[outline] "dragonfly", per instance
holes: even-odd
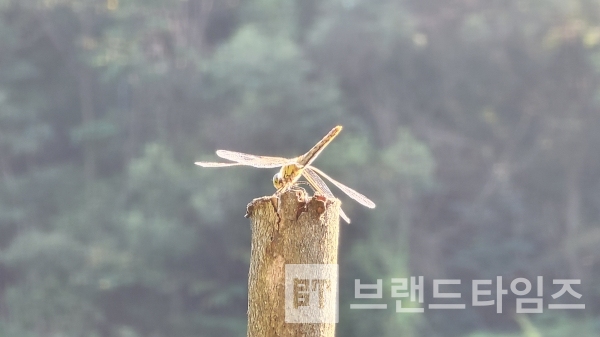
[[[333,140],[342,131],[342,126],[336,126],[305,154],[294,158],[288,158],[264,156],[260,156],[238,152],[225,150],[216,150],[217,156],[232,162],[195,162],[196,165],[203,167],[211,167],[250,166],[258,168],[273,168],[280,167],[280,171],[273,176],[273,184],[276,189],[276,196],[302,183],[307,183],[315,192],[320,194],[327,198],[332,199],[336,197],[321,177],[325,178],[351,198],[363,205],[369,208],[375,208],[375,203],[365,196],[332,178],[319,169],[311,165],[318,156]],[[340,207],[340,216],[348,223],[350,223],[350,219]],[[298,180],[302,177],[307,180],[305,182]]]

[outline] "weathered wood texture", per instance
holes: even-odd
[[[335,333],[335,323],[285,323],[285,264],[337,264],[339,233],[339,208],[340,204],[338,200],[326,200],[321,197],[308,198],[303,189],[285,192],[281,197],[265,197],[254,200],[248,207],[247,216],[251,218],[252,232],[251,260],[249,274],[248,337],[296,336],[319,337],[333,337]]]

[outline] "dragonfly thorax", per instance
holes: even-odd
[[[291,186],[297,182],[300,177],[302,171],[300,167],[296,164],[287,165],[282,167],[278,173],[274,175],[273,180],[273,184],[275,188],[279,191],[286,187]]]

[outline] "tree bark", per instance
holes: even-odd
[[[337,318],[337,262],[339,235],[339,212],[340,202],[336,200],[327,200],[320,196],[315,196],[309,199],[304,190],[294,190],[283,193],[280,197],[275,196],[256,199],[248,205],[247,217],[251,217],[252,233],[251,259],[249,272],[248,337],[300,336],[315,337],[334,337]],[[296,319],[298,303],[308,303],[308,297],[303,298],[295,291],[299,289],[317,290],[310,293],[313,299],[324,309],[311,319],[326,323],[290,323]],[[296,265],[306,269],[308,264],[333,267],[336,272],[324,273],[318,272],[308,279],[297,278],[292,281],[289,272]],[[335,291],[335,297],[322,296],[325,289],[330,296]],[[318,282],[328,279],[327,284]],[[304,308],[305,304],[299,304]]]

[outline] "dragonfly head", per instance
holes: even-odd
[[[293,186],[301,176],[302,170],[298,165],[294,164],[290,164],[282,167],[278,173],[273,177],[273,183],[276,189],[280,191],[284,188]]]
[[[281,172],[277,172],[273,177],[273,183],[274,187],[278,190],[282,188],[284,185],[284,181]]]

